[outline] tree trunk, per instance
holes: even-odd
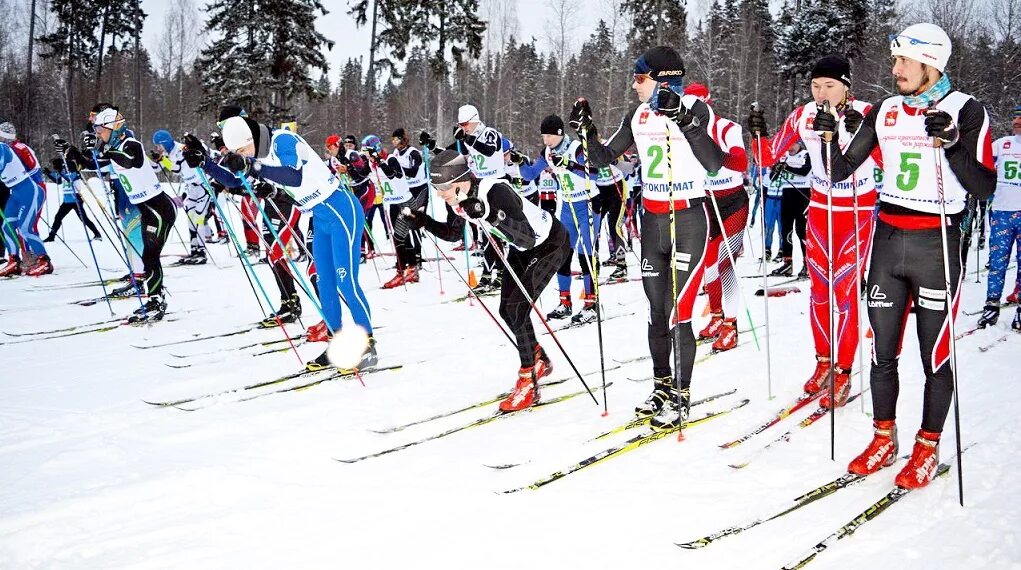
[[[103,72],[104,62],[105,40],[107,33],[106,27],[109,7],[104,7],[100,33],[100,39],[98,57],[98,62],[96,80],[96,95],[97,99],[101,99],[101,83]]]
[[[134,32],[135,84],[134,94],[135,98],[135,115],[136,127],[139,131],[143,130],[143,121],[141,105],[141,66],[140,43],[141,15],[140,0],[135,0],[135,8],[133,16],[134,22]]]
[[[377,45],[377,33],[378,7],[380,0],[373,0],[373,6],[372,21],[370,37],[370,47],[369,58],[366,81],[368,85],[370,100],[375,90],[375,79],[374,75],[375,61],[375,56]]]
[[[28,46],[25,106],[25,125],[23,138],[27,143],[32,144],[32,128],[34,123],[32,116],[32,99],[33,95],[32,86],[33,65],[36,4],[36,0],[31,0],[30,9],[29,41]]]

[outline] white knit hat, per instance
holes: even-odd
[[[891,36],[891,55],[896,56],[902,56],[931,66],[943,73],[952,51],[951,40],[944,30],[935,24],[927,23],[918,23],[910,26],[899,34]]]

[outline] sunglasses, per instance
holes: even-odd
[[[634,74],[634,82],[638,84],[642,84],[653,79],[650,74],[646,73],[644,74]]]
[[[940,43],[930,42],[907,36],[902,35],[890,34],[889,38],[891,42],[891,47],[901,47],[902,43],[906,45],[924,45],[941,46],[944,44]]]

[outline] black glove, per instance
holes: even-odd
[[[958,127],[951,116],[944,111],[932,107],[926,111],[925,125],[926,135],[941,140],[943,148],[949,148],[958,142],[960,135]]]
[[[423,212],[404,207],[401,212],[401,215],[407,222],[410,227],[414,230],[420,229],[425,226],[426,216]]]
[[[780,176],[786,167],[781,163],[770,169],[769,178],[771,183],[776,181]]]
[[[569,160],[565,156],[555,153],[551,151],[549,154],[550,160],[550,166],[564,168],[568,168],[569,164]]]
[[[162,156],[159,152],[154,149],[149,151],[149,157],[153,162],[159,163],[162,158]]]
[[[66,154],[66,153],[70,147],[70,143],[66,140],[61,138],[56,138],[53,142],[55,150],[62,155]]]
[[[602,203],[601,196],[597,194],[597,195],[591,197],[589,201],[591,209],[594,214],[599,215],[602,211]]]
[[[863,122],[864,116],[858,111],[852,108],[848,108],[844,113],[843,117],[844,121],[844,126],[847,132],[853,135],[859,128]]]
[[[419,141],[420,145],[428,148],[431,150],[435,149],[436,144],[436,140],[431,134],[424,130],[419,134]]]
[[[764,113],[761,109],[754,106],[746,121],[746,126],[749,131],[754,134],[756,133],[763,137],[769,137],[768,128]]]
[[[350,161],[348,157],[346,150],[345,152],[338,153],[336,158],[340,164],[346,166],[350,166]]]
[[[82,149],[83,153],[88,154],[95,150],[97,146],[98,141],[96,136],[94,133],[84,132],[82,135]]]
[[[835,133],[837,128],[837,119],[832,112],[826,110],[821,106],[817,104],[817,113],[814,119],[812,130],[817,133]]]
[[[221,164],[221,165],[232,173],[244,175],[249,172],[252,163],[250,159],[235,153],[231,152],[226,154]]]
[[[481,219],[485,214],[485,207],[482,201],[476,198],[467,198],[459,203],[466,216],[473,219]]]
[[[183,139],[184,146],[183,155],[185,161],[191,168],[197,168],[206,162],[207,156],[206,150],[199,139],[193,135],[188,134]]]
[[[267,182],[260,182],[255,184],[253,190],[257,198],[263,199],[272,198],[276,195],[276,188],[271,184]]]
[[[453,135],[456,141],[460,141],[465,140],[466,134],[463,128],[459,126],[456,126],[453,131]]]
[[[593,125],[591,109],[587,100],[583,98],[578,98],[575,102],[569,117],[569,124],[575,131],[579,132],[583,130],[590,131]]]
[[[698,126],[699,124],[694,114],[689,111],[683,104],[681,100],[681,95],[664,85],[660,85],[656,94],[657,100],[657,111],[669,119],[673,120],[682,131],[687,131]]]
[[[512,149],[509,153],[510,159],[513,164],[518,164],[518,165],[526,163],[526,157],[515,149]]]

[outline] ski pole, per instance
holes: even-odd
[[[216,207],[220,212],[225,224],[228,229],[228,233],[238,252],[243,265],[252,275],[268,307],[272,307],[272,304],[266,291],[246,255],[243,255],[240,249],[240,243],[231,226],[226,223],[226,217],[223,212],[218,203],[216,203]],[[304,362],[297,350],[290,335],[278,315],[274,317],[281,331],[285,337],[292,351],[303,365]],[[205,190],[212,195],[212,189],[201,167],[196,169]],[[239,176],[243,183],[247,184],[246,178]],[[260,309],[263,307],[260,303]]]
[[[962,442],[961,443],[956,344],[955,319],[955,306],[950,274],[949,249],[949,242],[947,232],[947,218],[944,194],[944,187],[942,161],[942,142],[938,137],[933,137],[933,144],[940,218],[942,254],[945,286],[945,294],[949,339],[949,364],[951,368],[951,373],[957,456],[957,468],[960,506],[964,507],[963,464]],[[930,101],[929,109],[935,108],[935,102]]]
[[[486,236],[491,246],[520,291],[550,335],[560,351],[568,362],[597,407],[599,403],[573,361],[568,354],[546,319],[541,313],[533,298],[529,295],[527,290],[505,256],[501,248],[498,247],[490,231],[493,228],[483,220],[479,220],[482,231]]]
[[[833,205],[832,194],[833,190],[832,169],[832,153],[829,143],[832,138],[832,133],[824,133],[820,134],[826,148],[826,169],[829,185],[827,191],[827,275],[828,297],[828,332],[829,350],[828,354],[829,362],[828,377],[830,402],[830,406],[835,408],[835,388],[834,384],[836,368],[836,328],[837,312],[835,296],[833,258],[835,254],[834,249],[833,226]],[[831,460],[835,460],[835,413],[830,413],[831,433]],[[830,102],[825,99],[817,112],[830,114]]]
[[[720,209],[714,192],[710,189],[707,193],[711,202],[716,220],[719,226],[723,243],[725,247],[732,268],[736,273],[736,259],[731,244],[731,236],[727,235],[724,225]],[[750,325],[751,330],[757,350],[760,350],[759,346],[759,342],[754,321],[751,315],[748,301],[744,289],[741,284],[739,279],[735,278],[736,284],[743,303],[745,308],[745,313]],[[742,228],[741,233],[741,241],[744,241]],[[722,275],[720,275],[721,285],[722,289]]]
[[[439,257],[445,257],[446,253],[439,249],[438,242],[432,241],[436,247],[437,257],[436,264],[441,296],[445,295],[443,284],[441,267]],[[431,185],[427,182],[425,190],[430,211],[430,216],[435,219],[435,201],[433,196],[431,195],[432,191]],[[427,180],[431,180],[429,150],[428,146],[423,145],[423,158]]]
[[[370,159],[372,157],[366,157],[369,162],[371,170],[375,176],[378,186],[383,192],[384,199],[382,207],[384,222],[387,229],[399,271],[402,266],[399,253],[396,247],[396,237],[394,228],[389,211],[389,206],[386,202],[386,188],[383,184],[378,171],[378,166],[373,164]],[[405,292],[407,291],[407,283],[402,280],[402,285]]]
[[[85,269],[89,267],[66,242],[60,235],[54,234],[54,237],[59,240],[72,255],[82,264]],[[48,230],[52,230],[52,226],[44,219],[42,217],[38,218],[44,223]]]
[[[763,302],[765,327],[766,365],[767,389],[768,399],[773,400],[772,387],[772,378],[770,332],[770,323],[768,294],[763,294]],[[762,139],[761,132],[755,130],[754,134],[755,142],[755,156],[756,164],[755,171],[757,182],[757,190],[760,197],[764,198],[764,187],[762,176]],[[764,292],[768,293],[768,281],[767,266],[765,262],[765,222],[760,224],[760,244],[762,248],[762,278]],[[752,106],[753,110],[758,110],[758,103],[754,102]]]
[[[590,249],[586,258],[589,264],[590,275],[593,285],[593,291],[596,297],[595,302],[597,321],[597,340],[598,344],[603,395],[603,417],[608,416],[608,400],[605,367],[605,358],[602,325],[601,297],[599,289],[598,258],[595,253],[596,240],[593,230],[593,219],[595,215],[589,199],[589,225]],[[591,197],[591,175],[587,139],[587,128],[583,128],[580,134],[583,156],[585,163],[586,185],[586,193]],[[578,225],[577,214],[572,206],[571,211],[580,235],[581,229]]]
[[[89,248],[96,268],[98,279],[102,289],[104,298],[107,302],[111,317],[115,316],[109,294],[106,288],[106,284],[101,272],[92,242],[91,234],[86,227],[85,232]],[[76,207],[82,220],[86,219],[82,203],[76,195],[75,200]],[[66,162],[62,161],[64,165],[62,169],[62,174],[69,179],[69,173],[67,167]],[[74,190],[73,180],[69,182]]]
[[[678,413],[682,411],[681,383],[680,374],[681,366],[679,340],[680,328],[677,285],[677,250],[676,227],[676,205],[674,199],[675,186],[673,180],[674,175],[671,146],[672,135],[668,121],[666,125],[665,140],[665,149],[668,171],[668,188],[670,239],[670,265],[672,294],[671,299],[671,314],[668,323],[673,354],[673,382],[676,393]],[[679,416],[677,440],[682,442],[685,438],[683,432],[683,421]]]

